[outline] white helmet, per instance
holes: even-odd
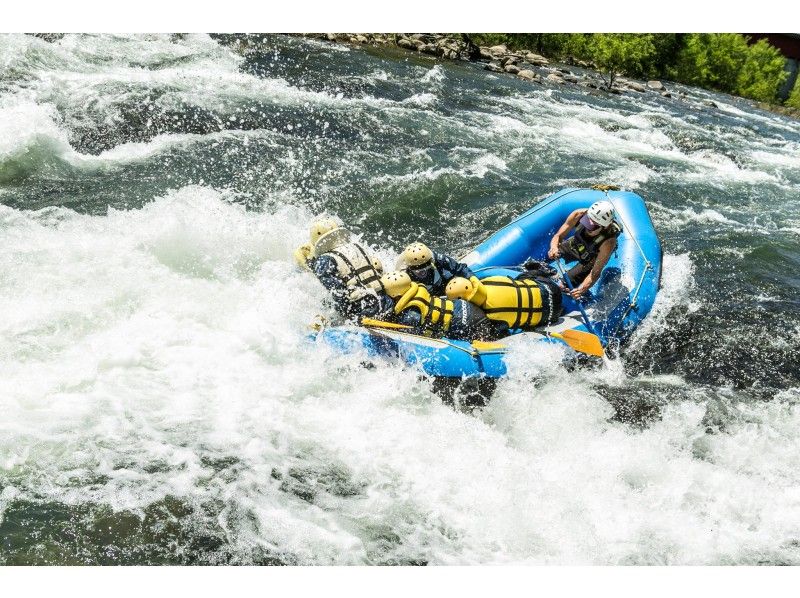
[[[610,225],[613,221],[614,217],[614,208],[612,203],[608,201],[598,201],[591,205],[587,212],[587,216],[595,223],[603,227]]]

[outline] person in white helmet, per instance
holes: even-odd
[[[401,254],[396,265],[397,269],[406,271],[414,282],[424,285],[433,296],[441,296],[445,294],[445,289],[450,280],[456,277],[470,278],[475,274],[464,264],[445,254],[433,251],[426,244],[419,242],[414,242],[407,246]]]
[[[579,209],[572,212],[553,237],[551,241],[548,257],[552,259],[564,257],[566,261],[575,261],[579,262],[566,273],[573,287],[572,291],[566,291],[575,299],[585,294],[595,284],[617,245],[617,239],[622,231],[622,227],[614,218],[614,208],[610,201],[599,201],[594,203],[587,209]],[[574,233],[566,238],[570,231]]]
[[[320,281],[330,292],[338,312],[349,318],[360,316],[376,317],[392,309],[392,302],[385,293],[380,280],[383,273],[382,265],[379,259],[353,240],[351,233],[334,218],[321,218],[312,223],[308,242],[295,249],[295,259],[298,265],[313,272]]]

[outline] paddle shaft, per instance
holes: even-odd
[[[360,324],[366,326],[380,327],[384,328],[401,329],[412,329],[413,327],[409,325],[399,324],[365,317],[360,318]]]
[[[588,329],[591,333],[597,335],[587,313],[581,304],[579,299],[574,299],[577,305]],[[574,289],[570,279],[565,272],[561,264],[561,258],[557,258],[556,263],[559,270],[565,283],[571,291]]]

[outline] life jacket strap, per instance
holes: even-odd
[[[338,257],[347,265],[350,270],[350,275],[345,282],[349,287],[353,283],[357,283],[363,286],[370,287],[373,282],[380,281],[380,276],[372,263],[371,259],[367,256],[365,251],[356,243],[353,244],[362,255],[366,261],[366,265],[357,269],[350,259],[341,252],[334,250],[327,252]],[[372,275],[362,278],[362,274],[366,273],[371,271]]]

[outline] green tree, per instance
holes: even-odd
[[[665,34],[653,34],[653,44],[655,48],[655,52],[646,66],[646,70],[645,74],[649,77],[657,77],[661,78],[669,76],[669,67],[675,64],[679,53],[683,45],[685,35],[681,34],[669,33]]]
[[[674,75],[677,80],[693,85],[730,93],[734,93],[737,86],[739,74],[746,60],[748,52],[747,40],[742,36],[734,33],[708,34],[703,33],[688,35],[678,57]]]
[[[781,86],[788,76],[788,72],[784,69],[786,60],[777,49],[771,46],[766,40],[762,39],[748,47],[747,56],[737,79],[736,94],[764,102],[777,102],[777,94]]]
[[[634,76],[641,75],[647,68],[656,51],[652,34],[594,34],[589,43],[589,52],[590,56],[602,73],[606,74],[608,79],[603,78],[610,90],[618,71]]]
[[[785,105],[794,108],[800,109],[800,77],[798,77],[795,83],[792,91],[788,99],[786,100]]]

